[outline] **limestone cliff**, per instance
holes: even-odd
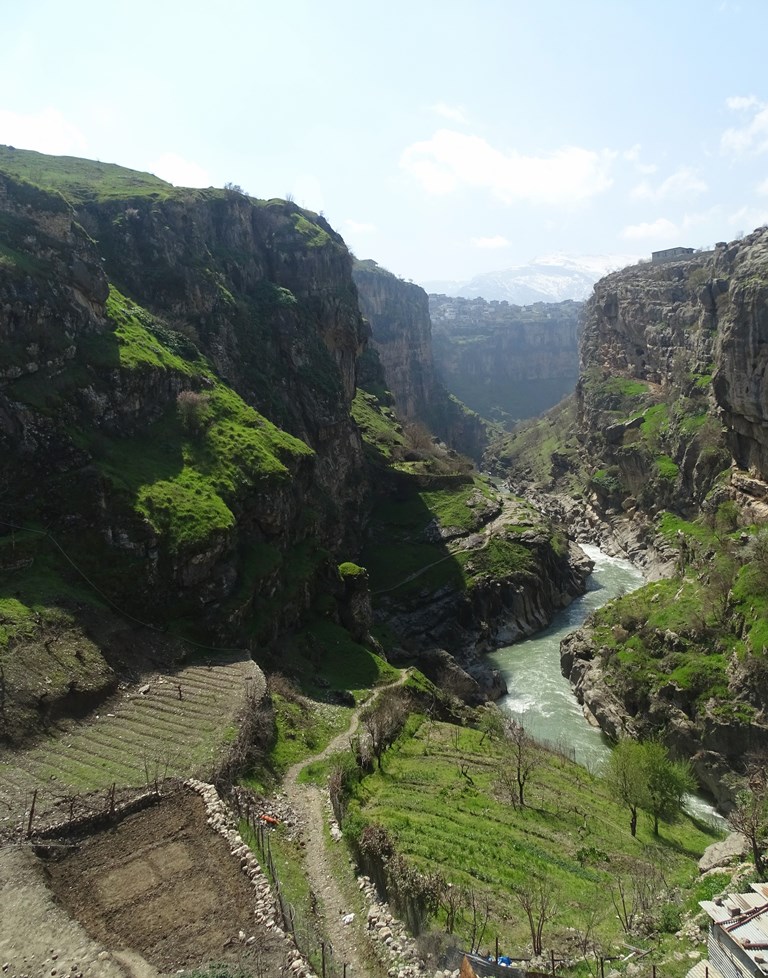
[[[766,620],[761,549],[766,530],[753,528],[767,519],[768,474],[765,431],[768,411],[764,382],[765,295],[768,288],[768,230],[760,229],[745,239],[674,263],[638,265],[600,280],[587,307],[583,341],[570,466],[581,470],[593,509],[615,525],[635,525],[635,540],[668,552],[670,580],[660,580],[598,612],[583,631],[562,644],[562,667],[581,698],[609,734],[660,735],[677,754],[691,759],[699,779],[726,807],[733,799],[733,771],[740,771],[748,750],[764,750],[768,742],[768,689],[765,678]]]
[[[257,201],[234,191],[187,191],[121,168],[3,148],[0,154],[0,421],[2,540],[17,558],[1,565],[27,568],[15,584],[33,600],[48,562],[79,592],[83,579],[45,537],[16,538],[13,527],[46,528],[76,565],[114,605],[149,622],[183,619],[217,642],[270,642],[282,629],[299,624],[320,592],[344,594],[335,563],[359,544],[365,475],[360,435],[349,413],[356,384],[356,363],[365,339],[347,247],[322,218],[285,201]]]
[[[442,382],[481,416],[506,424],[542,413],[574,389],[578,375],[578,346],[582,306],[581,302],[541,303],[523,307],[503,302],[430,295],[429,300],[436,371]]]
[[[358,290],[361,310],[371,327],[371,342],[379,357],[387,383],[393,395],[398,412],[405,421],[422,423],[455,449],[477,460],[481,458],[487,443],[487,431],[483,422],[473,411],[469,411],[437,381],[433,362],[432,331],[427,294],[419,286],[403,281],[370,260],[355,262],[353,273]]]
[[[677,502],[695,508],[703,502],[717,475],[730,463],[713,397],[712,376],[719,353],[718,319],[715,298],[720,287],[712,278],[712,258],[694,258],[685,262],[635,266],[600,280],[587,307],[581,351],[581,374],[576,393],[579,431],[590,486],[603,510],[619,506],[654,513]]]
[[[749,470],[763,482],[768,481],[768,389],[765,376],[768,357],[768,229],[761,228],[743,240],[717,250],[711,271],[711,277],[702,293],[702,302],[710,307],[717,322],[714,391],[727,431],[727,441],[735,462],[742,469]]]

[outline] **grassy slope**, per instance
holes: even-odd
[[[601,651],[609,682],[620,695],[645,709],[663,687],[676,687],[676,699],[686,701],[686,711],[695,719],[708,714],[719,721],[748,724],[756,719],[756,706],[734,692],[732,677],[746,667],[756,675],[765,675],[763,650],[768,642],[768,603],[763,582],[750,563],[739,532],[720,536],[702,522],[690,522],[666,511],[657,517],[657,527],[670,543],[684,548],[686,567],[676,577],[647,585],[610,603],[595,614],[591,623],[594,643]]]
[[[40,188],[60,193],[72,204],[82,203],[93,200],[147,196],[165,197],[174,192],[172,185],[151,174],[131,170],[112,164],[71,157],[50,156],[32,151],[14,149],[8,146],[0,146],[0,170]]]
[[[148,694],[119,694],[108,707],[81,724],[54,728],[32,748],[5,755],[0,765],[1,798],[13,812],[23,811],[24,800],[35,787],[39,792],[39,812],[50,809],[61,797],[117,786],[141,786],[165,776],[210,776],[215,758],[234,734],[237,717],[243,708],[255,671],[250,657],[219,658],[214,665],[190,665],[152,680]],[[178,695],[178,685],[182,690],[182,700]]]
[[[304,443],[275,427],[218,380],[194,347],[113,289],[108,302],[108,315],[115,330],[86,340],[81,362],[62,371],[51,384],[32,375],[13,384],[13,397],[44,415],[70,417],[65,407],[79,389],[89,384],[102,393],[111,382],[111,368],[120,370],[126,385],[158,382],[159,375],[175,375],[182,387],[204,390],[204,420],[198,431],[185,428],[173,402],[160,419],[128,437],[119,437],[69,419],[65,432],[75,444],[88,450],[101,473],[130,512],[150,525],[169,554],[201,550],[235,527],[237,499],[244,492],[286,482],[290,464],[312,452]],[[95,692],[108,686],[114,677],[104,658],[66,609],[71,602],[104,610],[104,602],[52,543],[41,534],[20,532],[0,538],[0,661],[13,694],[5,707],[4,724],[23,729],[36,710],[35,702],[44,692],[50,701],[67,692]],[[122,578],[142,572],[129,555],[101,563],[101,541],[83,533],[63,540],[65,552],[105,590],[120,594]],[[265,545],[244,555],[242,583],[251,585],[283,560]],[[55,656],[50,650],[50,636],[58,636]]]
[[[578,926],[594,906],[600,910],[599,938],[607,953],[622,940],[608,892],[617,873],[631,877],[634,859],[661,861],[670,894],[679,890],[678,905],[683,908],[696,905],[689,891],[697,877],[696,859],[714,838],[687,818],[677,825],[663,825],[659,839],[653,837],[649,820],[641,820],[637,839],[630,838],[628,813],[618,806],[598,778],[561,757],[541,751],[540,765],[527,789],[527,808],[514,810],[500,794],[496,779],[500,763],[509,764],[498,743],[481,742],[481,734],[474,730],[423,721],[386,754],[384,769],[362,780],[344,826],[353,837],[367,822],[387,826],[400,850],[424,871],[438,871],[456,886],[470,886],[491,900],[492,910],[487,939],[489,946],[498,932],[501,946],[511,953],[522,951],[529,939],[526,920],[511,894],[513,888],[534,873],[544,874],[557,896],[557,920],[546,929],[545,946],[565,947],[564,926]],[[674,941],[663,938],[656,961],[667,957]],[[681,965],[666,960],[665,974],[681,973]],[[466,920],[457,931],[466,940],[469,926]],[[471,782],[460,772],[464,765]]]
[[[554,475],[552,457],[554,453],[570,461],[574,468],[578,468],[578,446],[572,430],[576,415],[575,397],[571,396],[539,418],[519,424],[511,434],[504,434],[492,443],[489,453],[494,456],[505,474],[512,468],[514,480],[518,481],[524,476],[526,480],[538,483],[549,483]],[[580,488],[578,478],[570,477],[567,485],[577,492]]]

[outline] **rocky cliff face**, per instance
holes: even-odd
[[[371,325],[371,344],[378,353],[388,386],[392,392],[398,412],[404,420],[423,423],[455,449],[477,460],[481,458],[487,443],[487,434],[482,420],[459,404],[436,379],[432,348],[432,331],[427,294],[418,286],[402,281],[371,260],[355,262],[353,273],[358,290],[361,311]]]
[[[708,390],[709,379],[734,464],[763,480],[768,476],[768,460],[765,422],[768,417],[768,393],[763,377],[766,364],[765,340],[768,321],[765,310],[768,287],[768,229],[759,229],[741,241],[718,247],[714,252],[670,264],[634,266],[600,280],[589,304],[581,353],[582,377],[597,369],[654,385],[654,394],[677,396],[693,383]],[[583,428],[595,428],[594,403],[582,386]]]
[[[694,509],[703,502],[716,477],[730,462],[713,394],[712,376],[720,355],[718,299],[724,284],[714,274],[712,256],[694,257],[687,262],[635,266],[600,280],[587,306],[581,352],[581,373],[577,390],[578,428],[595,498],[604,511],[616,508],[654,513],[679,502]]]
[[[751,472],[764,482],[768,481],[768,386],[764,377],[768,360],[768,306],[768,229],[762,228],[743,240],[716,251],[710,279],[702,296],[702,302],[708,304],[717,320],[717,338],[715,364],[714,391],[727,431],[728,445],[738,466]]]
[[[764,382],[768,259],[768,230],[762,228],[741,241],[677,263],[635,266],[600,280],[588,305],[581,351],[581,374],[576,396],[579,463],[588,480],[593,508],[610,522],[643,528],[634,540],[667,551],[669,580],[660,580],[597,614],[586,628],[562,643],[562,666],[579,696],[609,735],[661,736],[678,755],[690,758],[699,779],[727,808],[748,750],[764,750],[768,740],[763,589],[758,553],[762,535],[742,531],[768,518],[765,428],[768,411]]]
[[[435,381],[432,357],[431,327],[426,293],[420,287],[399,279],[372,261],[356,261],[353,273],[358,290],[362,314],[371,325],[371,344],[377,351],[388,383],[393,394],[401,417],[412,420],[424,419],[430,411],[435,391]]]
[[[103,167],[103,174],[118,182],[108,193],[69,191],[69,200],[10,173],[38,155],[4,150],[0,178],[0,429],[2,516],[7,525],[48,527],[83,571],[97,575],[102,590],[123,609],[141,610],[142,620],[190,615],[217,637],[242,640],[245,620],[257,640],[266,641],[301,618],[320,590],[343,592],[333,560],[358,545],[365,477],[359,432],[349,413],[356,382],[356,363],[365,339],[347,248],[323,219],[283,201],[256,201],[234,192],[176,190],[156,180],[148,189],[131,171]],[[27,542],[29,572],[43,565],[40,548]]]
[[[472,408],[484,416],[503,423],[535,416],[551,407],[574,389],[578,375],[578,348],[582,302],[540,303],[523,307],[495,301],[473,300],[432,295],[429,300],[436,371],[443,382]]]

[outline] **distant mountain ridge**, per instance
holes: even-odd
[[[639,256],[619,255],[599,255],[569,256],[560,253],[536,258],[527,264],[480,274],[465,282],[455,281],[434,281],[421,283],[429,294],[440,294],[469,299],[481,297],[489,301],[506,301],[519,305],[528,305],[538,302],[560,302],[568,299],[579,301],[588,298],[596,281],[608,273],[637,262]]]

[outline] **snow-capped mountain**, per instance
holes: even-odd
[[[568,299],[581,300],[588,298],[595,282],[606,274],[638,261],[638,256],[618,255],[567,256],[561,253],[535,259],[527,264],[478,275],[467,282],[449,282],[445,281],[425,282],[421,285],[427,292],[469,298],[481,297],[487,300],[505,300],[516,305],[528,305],[539,301],[556,302]]]

